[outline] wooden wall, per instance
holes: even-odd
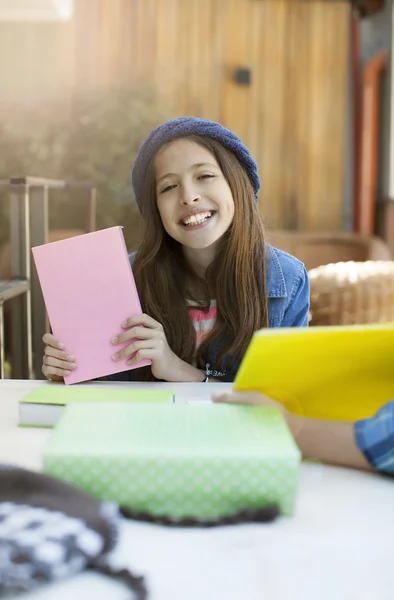
[[[234,129],[250,147],[260,167],[262,183],[261,206],[269,226],[333,230],[342,228],[345,126],[348,47],[349,7],[346,2],[277,0],[75,0],[76,12],[71,22],[56,24],[16,24],[0,23],[0,103],[18,102],[49,102],[58,95],[67,95],[97,86],[132,84],[152,87],[160,104],[172,115],[193,114],[217,120]],[[239,86],[231,78],[236,67],[251,68],[252,81],[250,86]]]

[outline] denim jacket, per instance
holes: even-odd
[[[304,265],[294,257],[285,252],[267,245],[266,250],[266,284],[268,303],[268,317],[269,327],[308,327],[309,304],[310,298],[309,279]],[[205,370],[206,374],[222,381],[234,381],[237,372],[241,361],[239,361],[230,368],[229,361],[230,357],[226,357],[221,369],[218,368],[217,362],[219,350],[218,344],[213,344],[210,350]],[[115,374],[109,378],[115,381],[139,381],[139,368],[129,371]],[[135,253],[129,255],[131,265],[134,263]]]

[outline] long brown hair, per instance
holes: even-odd
[[[186,138],[207,149],[215,158],[232,192],[235,208],[232,223],[220,241],[215,259],[208,268],[205,281],[198,277],[183,255],[181,245],[167,234],[163,227],[157,206],[155,169],[153,159],[148,169],[144,187],[142,200],[145,231],[133,265],[134,276],[144,312],[162,324],[170,347],[176,355],[191,365],[195,354],[196,339],[186,300],[195,299],[188,288],[188,282],[193,281],[202,292],[204,299],[198,298],[200,305],[208,309],[211,297],[217,300],[217,319],[212,330],[199,348],[197,355],[197,366],[205,368],[209,348],[214,342],[218,342],[218,369],[227,354],[230,365],[243,357],[254,331],[269,325],[266,290],[265,253],[265,238],[262,218],[258,209],[252,186],[246,172],[235,156],[218,142],[210,138],[193,135]]]

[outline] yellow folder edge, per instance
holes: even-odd
[[[371,416],[384,404],[394,397],[394,324],[359,325],[330,327],[264,329],[255,333],[239,369],[234,385],[235,391],[258,391],[279,402],[292,412],[301,416],[344,421],[353,421]]]

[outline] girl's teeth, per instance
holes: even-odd
[[[209,213],[201,213],[190,217],[186,220],[183,221],[184,225],[188,226],[196,224],[200,224],[206,220],[206,219],[210,218],[212,213],[208,212]]]

